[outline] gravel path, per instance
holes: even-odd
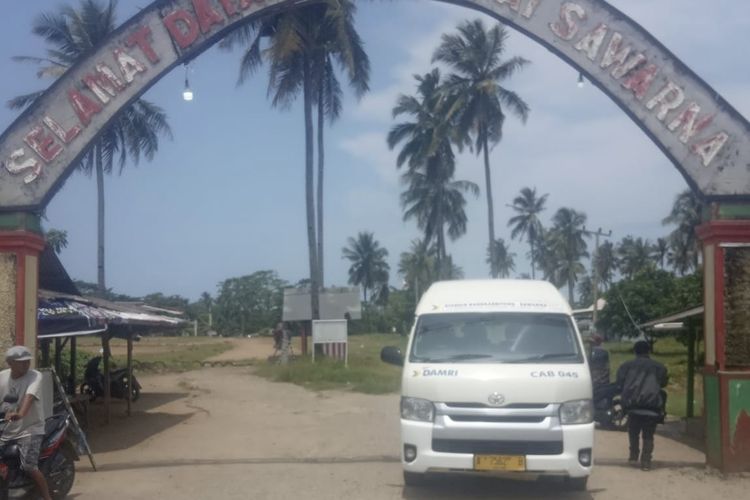
[[[480,498],[674,499],[745,498],[750,488],[750,476],[723,478],[703,467],[703,453],[676,441],[657,436],[654,471],[645,473],[625,465],[626,437],[624,433],[597,432],[595,452],[597,463],[586,493],[565,493],[558,482],[515,481],[468,477],[439,477],[431,487],[422,489],[404,488],[399,461],[398,395],[374,396],[336,391],[317,393],[289,384],[273,383],[252,375],[252,367],[208,368],[182,374],[139,376],[145,389],[132,417],[124,417],[124,405],[114,405],[112,423],[108,426],[101,425],[101,407],[95,404],[91,411],[90,439],[100,471],[93,472],[85,459],[78,463],[78,475],[72,496],[78,500],[97,499],[279,499],[302,498],[309,499],[360,498],[368,499],[427,498],[467,499]]]

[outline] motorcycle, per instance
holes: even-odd
[[[616,384],[599,386],[594,388],[594,421],[604,428],[614,430],[625,430],[627,427],[628,416],[623,406],[619,392],[619,389]]]
[[[75,478],[75,467],[74,463],[79,457],[73,445],[68,436],[68,429],[70,425],[70,417],[65,413],[53,415],[46,420],[44,434],[39,457],[39,469],[45,477],[51,496],[56,500],[61,500],[65,498],[72,488]],[[19,446],[13,442],[7,443],[0,442],[0,500],[8,500],[12,489],[14,498],[38,498],[33,496],[36,490],[34,481],[20,469]],[[7,423],[5,419],[5,412],[0,412],[0,436],[4,430]],[[3,402],[14,404],[18,399],[7,395]]]
[[[91,401],[104,396],[104,376],[99,367],[102,357],[97,355],[89,360],[84,371],[84,380],[80,387],[80,393],[88,395]],[[129,389],[127,368],[122,368],[110,371],[110,395],[115,398],[122,399],[127,399]],[[140,395],[141,386],[133,374],[132,378],[131,401],[137,401]]]

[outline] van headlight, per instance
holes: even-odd
[[[432,402],[428,400],[408,397],[402,397],[400,405],[401,419],[429,422],[433,422],[435,413],[434,406]]]
[[[561,424],[567,425],[576,424],[587,424],[593,422],[593,405],[592,400],[588,399],[580,400],[566,402],[561,405],[559,413]]]

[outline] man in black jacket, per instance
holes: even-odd
[[[657,424],[661,419],[665,401],[661,389],[666,386],[668,381],[667,368],[662,364],[649,358],[650,346],[647,341],[637,341],[634,347],[635,359],[628,361],[621,365],[617,373],[617,385],[621,391],[621,398],[629,417],[629,442],[630,448],[629,462],[633,464],[637,463],[639,459],[639,441],[642,433],[643,446],[640,452],[641,470],[650,470],[654,444],[654,435]]]

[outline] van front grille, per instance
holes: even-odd
[[[449,415],[448,417],[452,420],[458,422],[475,422],[498,423],[541,423],[548,417],[544,416],[499,416],[477,415]]]
[[[448,453],[481,454],[520,455],[558,455],[563,453],[563,441],[500,441],[478,440],[438,439],[432,439],[432,451]]]
[[[494,409],[492,408],[513,409],[545,409],[550,403],[517,403],[505,405],[499,407],[491,406],[487,404],[479,403],[446,402],[445,405],[451,408],[469,408],[480,409],[487,408]]]

